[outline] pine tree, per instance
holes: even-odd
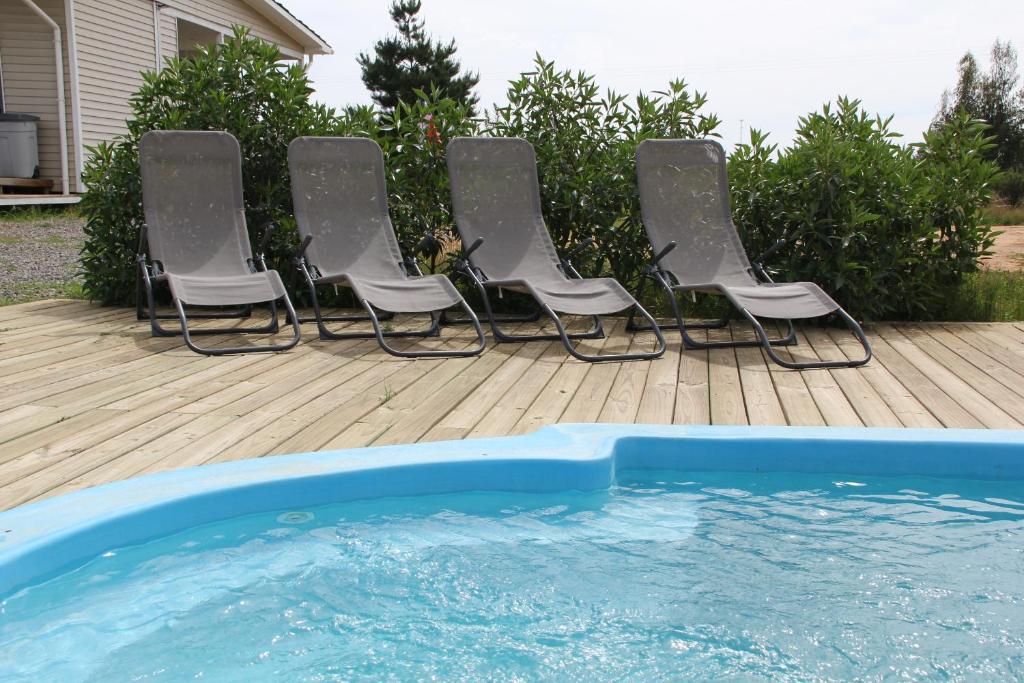
[[[989,134],[995,138],[995,145],[988,154],[1002,169],[1024,168],[1024,88],[1017,89],[1019,78],[1017,52],[1010,43],[997,40],[992,48],[990,70],[986,73],[980,69],[974,56],[969,52],[959,61],[957,86],[952,92],[947,90],[943,93],[938,114],[932,124],[933,128],[941,126],[963,111],[990,124]]]
[[[377,104],[386,111],[394,110],[400,102],[412,103],[416,100],[415,89],[429,91],[432,85],[442,89],[448,97],[473,107],[479,100],[471,91],[479,80],[479,75],[474,73],[460,74],[460,63],[453,58],[457,49],[454,40],[444,43],[435,41],[426,34],[423,20],[417,16],[421,8],[421,0],[395,0],[389,12],[398,30],[398,36],[390,36],[376,43],[373,56],[361,52],[357,60],[362,69],[362,79]]]

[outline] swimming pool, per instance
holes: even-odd
[[[300,455],[173,472],[89,490],[0,514],[0,676],[67,680],[112,677],[323,680],[361,678],[710,678],[847,679],[854,676],[1008,678],[1024,669],[1024,437],[1012,432],[588,426],[557,426],[523,437]]]

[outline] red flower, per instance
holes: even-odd
[[[425,135],[428,142],[435,144],[440,145],[442,141],[439,131],[434,123],[432,115],[426,115],[427,126]]]

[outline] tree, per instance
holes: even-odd
[[[939,111],[932,125],[932,129],[939,128],[956,119],[960,112],[965,112],[973,118],[986,120],[990,126],[988,133],[995,138],[995,145],[988,154],[989,159],[996,162],[1003,170],[1024,168],[1024,88],[1017,89],[1019,78],[1017,53],[1011,43],[997,40],[992,47],[990,70],[986,73],[980,69],[974,56],[969,52],[961,58],[958,69],[958,83],[953,91],[947,90],[943,93]]]
[[[376,43],[373,56],[361,52],[357,60],[363,70],[362,81],[371,92],[374,101],[387,112],[395,111],[400,101],[412,106],[417,100],[416,90],[428,92],[435,86],[443,91],[446,96],[461,104],[470,106],[471,114],[478,99],[471,91],[480,79],[477,73],[460,74],[460,63],[453,58],[457,50],[454,39],[447,43],[436,42],[426,34],[423,20],[417,16],[421,8],[421,0],[395,0],[389,10],[398,30],[398,36],[390,36]]]

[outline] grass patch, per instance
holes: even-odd
[[[1013,207],[1002,205],[991,205],[984,210],[984,215],[996,225],[1024,225],[1024,205]]]
[[[14,244],[18,244],[24,242],[24,239],[19,237],[5,236],[0,236],[0,244],[8,244],[6,245]]]
[[[967,275],[959,288],[951,292],[946,309],[937,319],[952,322],[1003,322],[1024,320],[1024,272],[1009,272],[990,270],[984,270]]]
[[[0,221],[26,223],[57,218],[76,218],[81,215],[77,205],[32,205],[28,206],[0,207]]]
[[[16,283],[10,287],[11,293],[0,297],[0,306],[4,306],[52,298],[79,299],[84,300],[88,298],[81,283],[77,282],[34,281],[32,282]]]
[[[59,246],[62,246],[68,244],[68,241],[64,238],[58,235],[50,235],[40,239],[39,242],[41,243]]]

